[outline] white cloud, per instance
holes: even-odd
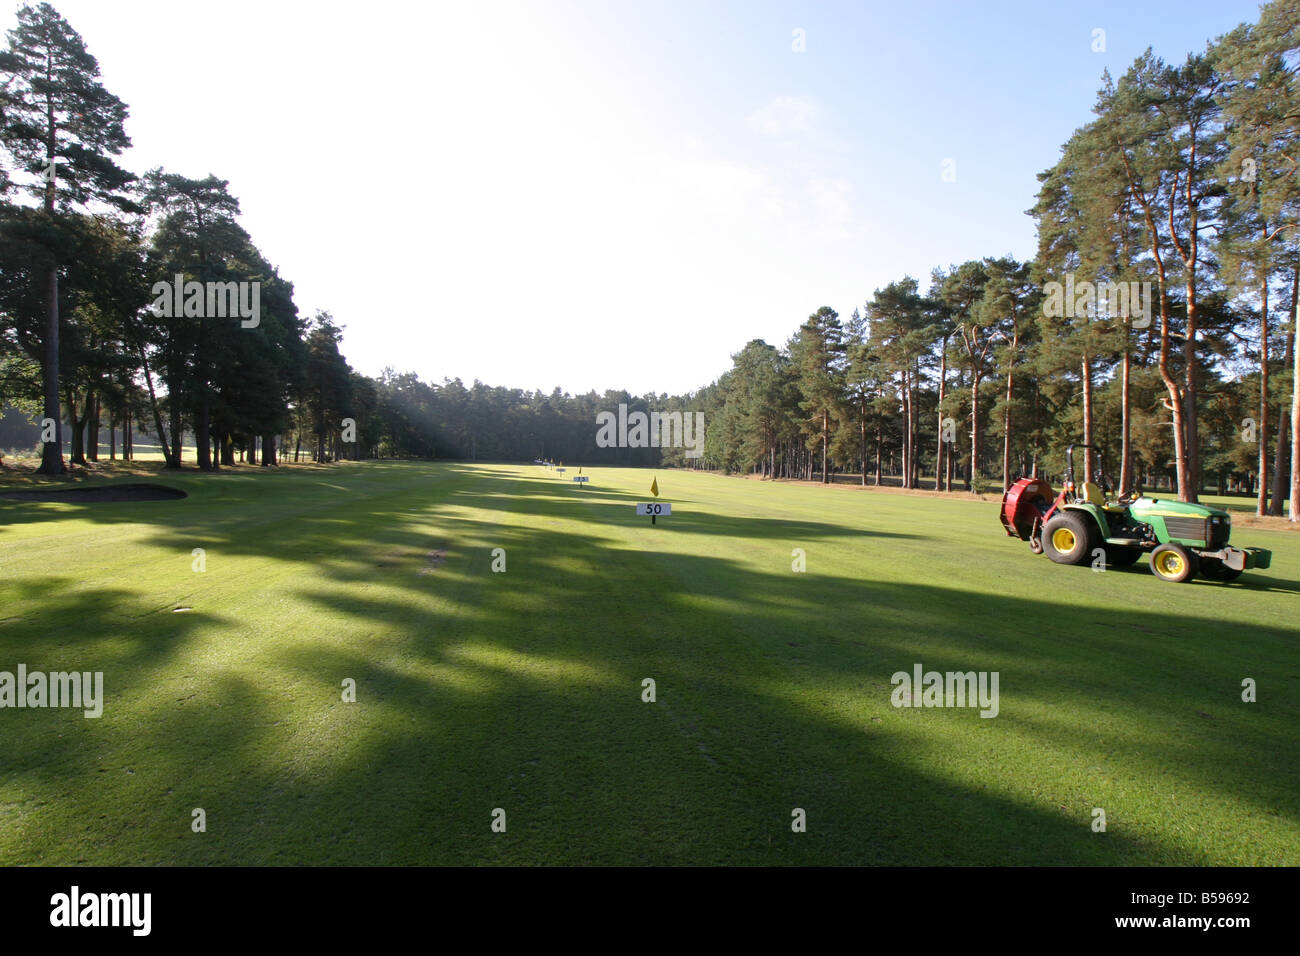
[[[821,115],[820,105],[814,98],[803,96],[779,96],[749,116],[747,122],[751,128],[765,136],[777,137],[810,130]]]

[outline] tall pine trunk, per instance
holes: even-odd
[[[822,419],[822,451],[821,458],[822,480],[822,484],[829,484],[828,458],[829,414],[827,410],[823,408]]]
[[[1005,492],[1011,488],[1010,473],[1012,422],[1012,404],[1014,380],[1014,364],[1015,356],[1018,346],[1018,330],[1013,336],[1011,344],[1012,356],[1012,362],[1008,369],[1004,411],[1003,485]]]
[[[180,468],[182,463],[183,447],[183,426],[179,390],[179,384],[182,379],[182,372],[178,360],[173,359],[169,364],[169,376],[168,381],[177,383],[176,387],[169,386],[169,420],[168,424],[171,438],[172,459],[168,463],[168,468]],[[168,333],[169,355],[174,356],[172,325],[168,324]]]
[[[169,443],[163,427],[163,423],[150,368],[143,347],[138,347],[138,353],[145,376],[155,428],[163,455],[166,468],[179,468],[179,446]],[[127,413],[128,429],[130,421],[130,414],[129,409]],[[133,457],[133,440],[131,441],[132,446],[131,453]]]
[[[1167,392],[1165,403],[1171,414],[1177,479],[1178,497],[1184,501],[1192,500],[1192,484],[1188,471],[1189,464],[1183,390],[1172,374],[1169,364],[1169,347],[1171,334],[1166,272],[1160,247],[1159,235],[1150,201],[1136,186],[1136,180],[1122,143],[1116,143],[1126,170],[1130,193],[1142,209],[1155,268],[1161,320],[1160,343],[1158,370]]]
[[[1091,362],[1089,354],[1085,351],[1081,362],[1083,444],[1089,446],[1093,445],[1093,387]],[[1085,483],[1093,481],[1092,461],[1093,457],[1091,450],[1085,448],[1083,479]]]
[[[1121,365],[1121,455],[1119,485],[1119,494],[1126,494],[1131,490],[1132,484],[1131,408],[1131,390],[1130,386],[1131,358],[1128,341],[1126,337]]]
[[[1270,515],[1281,516],[1286,495],[1286,472],[1288,457],[1288,445],[1291,440],[1289,414],[1289,408],[1285,402],[1279,402],[1277,436],[1274,454],[1272,484],[1272,498],[1269,511]],[[1293,269],[1290,305],[1289,314],[1294,317],[1300,304],[1300,264]],[[1286,338],[1283,372],[1290,368],[1294,359],[1295,338],[1296,328],[1289,323]]]
[[[911,455],[913,451],[911,447],[911,372],[907,368],[902,375],[902,447],[901,451],[902,465],[900,472],[902,488],[908,488],[911,478]]]
[[[861,485],[866,487],[867,481],[867,425],[866,421],[867,405],[864,392],[860,397],[860,451]]]
[[[909,488],[915,488],[919,487],[919,416],[916,410],[916,399],[917,393],[916,384],[920,378],[919,362],[914,362],[911,396],[909,401],[910,411],[909,417],[910,421]]]
[[[53,440],[45,442],[42,449],[42,463],[37,472],[44,474],[63,474],[67,471],[62,452],[63,435],[59,391],[59,337],[58,274],[57,265],[52,264],[47,277],[47,310],[42,360],[43,408],[44,418],[53,422]],[[47,204],[47,212],[53,216],[52,195]]]
[[[938,440],[936,452],[935,487],[936,491],[940,490],[942,480],[947,468],[947,460],[950,453],[945,440],[944,417],[943,410],[946,387],[946,352],[948,335],[942,337],[938,400],[936,413],[938,421]]]
[[[876,436],[875,477],[875,486],[878,487],[882,484],[883,468],[883,446],[884,442],[883,429],[883,421],[878,420]]]
[[[51,262],[47,278],[47,307],[44,345],[42,356],[42,378],[45,419],[53,421],[53,442],[44,442],[42,450],[42,463],[37,472],[43,474],[64,474],[67,470],[62,457],[62,418],[60,408],[60,371],[59,367],[60,351],[59,335],[60,329],[58,293],[58,267],[56,262]],[[57,147],[53,96],[46,95],[46,159],[48,168],[54,172]],[[56,177],[52,174],[47,181],[43,201],[46,215],[53,223],[56,207]],[[52,66],[47,55],[46,80],[53,86]]]
[[[212,439],[210,427],[210,403],[205,394],[200,400],[196,414],[195,427],[195,434],[198,466],[200,470],[207,471],[213,470],[213,460],[211,452]],[[205,387],[200,381],[200,388]]]
[[[179,396],[169,398],[169,427],[174,465],[170,463],[168,467],[180,468],[182,456],[183,428]]]
[[[90,392],[90,405],[88,419],[87,456],[90,461],[98,462],[98,453],[101,411],[101,399],[98,393]]]
[[[1196,349],[1199,317],[1196,282],[1198,249],[1197,208],[1192,199],[1192,178],[1189,173],[1185,187],[1185,197],[1190,214],[1187,251],[1184,257],[1186,320],[1184,344],[1185,409],[1184,407],[1188,495],[1183,501],[1198,502],[1202,478],[1200,456],[1199,421],[1199,388]],[[1173,211],[1171,206],[1170,213],[1171,237],[1177,240],[1173,230]]]
[[[70,463],[74,465],[82,465],[86,464],[84,452],[84,435],[82,430],[85,422],[85,416],[79,417],[77,413],[77,398],[75,389],[70,388],[67,395],[68,415],[71,432],[70,441]]]
[[[1269,509],[1269,516],[1282,516],[1286,491],[1286,471],[1289,464],[1290,426],[1289,409],[1285,402],[1279,402],[1278,417],[1272,474],[1272,493]],[[1288,335],[1284,368],[1290,367],[1292,361],[1293,337]]]
[[[1174,378],[1169,367],[1169,353],[1170,323],[1167,298],[1164,287],[1163,264],[1158,267],[1158,276],[1161,313],[1161,345],[1158,367],[1161,378],[1165,385],[1167,394],[1164,404],[1170,412],[1175,455],[1176,485],[1175,491],[1180,501],[1192,501],[1192,484],[1189,474],[1184,398],[1182,389]]]
[[[1265,516],[1268,511],[1269,488],[1267,479],[1268,471],[1268,418],[1270,409],[1268,397],[1269,373],[1268,365],[1269,361],[1269,312],[1268,281],[1266,276],[1260,283],[1261,305],[1260,330],[1261,336],[1259,420],[1257,426],[1258,456],[1258,471],[1257,516]]]
[[[1289,520],[1295,522],[1300,521],[1300,348],[1293,347],[1291,426],[1291,487],[1290,491]],[[1297,331],[1300,332],[1300,303],[1292,310],[1293,322],[1297,322]]]

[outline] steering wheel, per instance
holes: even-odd
[[[1139,481],[1129,493],[1118,498],[1118,503],[1123,506],[1129,506],[1141,497],[1143,493],[1143,489]]]

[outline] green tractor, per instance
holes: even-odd
[[[1269,568],[1272,552],[1258,548],[1237,548],[1230,545],[1231,516],[1220,508],[1144,496],[1140,487],[1127,494],[1112,498],[1110,485],[1099,466],[1097,481],[1075,485],[1073,449],[1095,450],[1094,446],[1079,444],[1068,446],[1064,489],[1056,497],[1046,480],[1021,477],[1004,495],[1000,518],[1007,534],[1028,541],[1034,553],[1045,553],[1055,563],[1080,565],[1093,563],[1100,548],[1109,567],[1132,566],[1143,553],[1150,553],[1150,571],[1163,581],[1187,582],[1197,575],[1213,581],[1233,581],[1245,570]]]

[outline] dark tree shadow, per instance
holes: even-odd
[[[1148,803],[1178,796],[1130,791],[1133,766],[1247,814],[1300,819],[1300,770],[1276,756],[1300,752],[1294,621],[1269,629],[1187,616],[963,591],[958,565],[942,583],[925,584],[757,569],[743,554],[757,539],[879,538],[839,524],[715,515],[695,526],[683,504],[673,531],[736,538],[734,557],[638,550],[620,542],[634,496],[593,494],[466,467],[392,466],[302,477],[300,494],[269,513],[256,502],[271,489],[259,481],[198,482],[178,518],[136,513],[160,548],[310,563],[310,569],[265,592],[266,627],[243,647],[213,648],[209,623],[233,624],[196,597],[194,613],[177,615],[151,595],[112,587],[87,594],[58,577],[8,594],[35,617],[0,622],[4,660],[105,660],[113,706],[96,722],[47,711],[11,728],[3,778],[59,805],[36,820],[81,822],[62,832],[24,830],[24,811],[0,805],[0,823],[14,828],[5,863],[362,864],[1215,864],[1216,855],[1178,828],[1143,827]],[[1000,716],[987,721],[972,709],[894,709],[889,677],[918,663],[936,671],[999,671]],[[295,626],[269,612],[287,594],[328,611],[345,631],[280,642]],[[1026,749],[1062,761],[1120,762],[1121,786],[1104,771],[1020,777]],[[156,683],[172,664],[202,652],[209,668]],[[1259,863],[1297,863],[1296,846],[1254,849]],[[1270,696],[1248,706],[1238,698],[1242,676],[1254,677]],[[537,517],[526,525],[493,524],[490,511]],[[207,810],[209,833],[189,832],[192,808]],[[1094,806],[1107,808],[1108,833],[1090,831]],[[508,833],[491,833],[490,812],[506,809]],[[793,808],[807,811],[808,833],[790,832]],[[508,572],[492,572],[492,548],[506,549]],[[1232,844],[1233,820],[1204,823]],[[357,704],[340,700],[343,680],[356,681]],[[547,521],[579,521],[589,532],[560,531]],[[643,679],[655,680],[657,701],[642,702]]]

